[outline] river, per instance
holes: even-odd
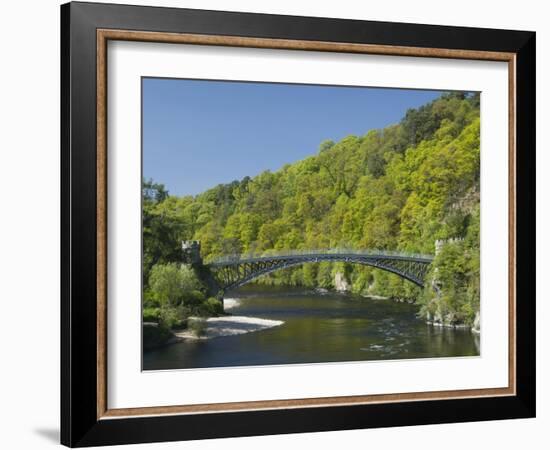
[[[143,370],[220,367],[304,363],[468,356],[479,356],[479,337],[468,330],[434,327],[415,317],[418,308],[414,305],[383,299],[366,298],[355,295],[284,287],[247,286],[231,293],[226,302],[226,310],[231,316],[210,320],[204,339],[189,339],[143,353]]]

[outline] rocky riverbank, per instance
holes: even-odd
[[[473,333],[480,334],[480,315],[478,311],[472,324],[468,324],[458,321],[453,314],[448,314],[443,317],[441,314],[433,314],[427,313],[425,319],[427,324],[437,327],[456,329],[470,329]],[[334,291],[342,293],[348,293],[352,292],[352,288],[351,284],[343,272],[336,272],[334,278]],[[393,298],[368,294],[361,294],[362,297],[384,300],[389,300],[401,303],[413,304],[417,301],[413,298]]]
[[[433,326],[438,327],[448,328],[455,329],[468,329],[476,334],[480,334],[480,315],[479,310],[476,314],[474,322],[470,325],[462,322],[456,321],[453,315],[449,314],[444,317],[438,314],[433,315],[433,316],[429,313],[427,314],[426,323]]]

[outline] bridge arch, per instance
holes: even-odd
[[[425,255],[409,255],[385,252],[378,253],[366,252],[355,252],[353,253],[315,253],[274,256],[268,256],[244,259],[238,258],[233,259],[227,258],[209,264],[210,270],[220,289],[225,292],[238,288],[264,275],[286,268],[302,265],[306,263],[326,262],[342,262],[365,265],[383,270],[395,274],[420,287],[424,287],[426,274],[433,258]]]

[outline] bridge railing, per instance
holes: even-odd
[[[259,259],[273,257],[300,256],[321,255],[343,255],[366,256],[380,256],[395,257],[417,259],[433,260],[433,255],[386,250],[374,249],[334,248],[329,249],[301,249],[276,251],[272,250],[259,254],[255,253],[245,254],[236,254],[226,255],[207,261],[207,264],[220,264],[235,263],[241,261],[246,261],[254,259]]]

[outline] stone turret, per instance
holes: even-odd
[[[440,252],[444,245],[458,243],[464,241],[464,238],[463,238],[453,237],[455,238],[443,239],[439,239],[435,241],[435,255],[437,256]]]
[[[202,259],[200,251],[200,241],[182,241],[183,262],[187,264],[195,265],[202,265]]]
[[[223,302],[223,291],[210,269],[209,266],[203,264],[200,241],[191,240],[189,241],[182,241],[182,262],[191,266],[194,272],[198,278],[207,289],[208,296],[216,297]]]

